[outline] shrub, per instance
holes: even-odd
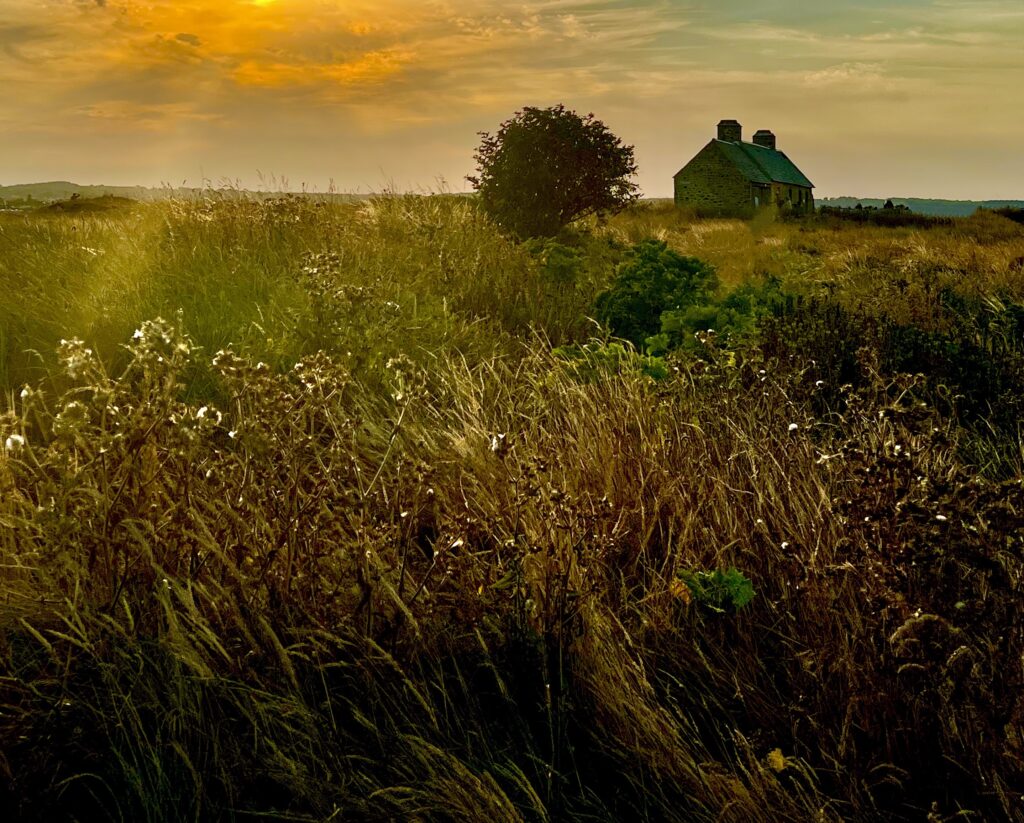
[[[770,277],[760,285],[748,282],[727,293],[721,300],[690,306],[680,310],[669,310],[662,314],[661,334],[647,339],[649,349],[656,354],[677,349],[702,349],[710,336],[718,346],[735,347],[756,331],[759,318],[783,299],[779,280]]]
[[[648,240],[633,247],[626,261],[620,265],[609,289],[598,296],[595,306],[597,316],[617,336],[643,347],[648,339],[662,330],[662,315],[669,310],[677,312],[707,304],[718,285],[718,279],[712,267],[696,258],[685,257],[669,249],[664,241]]]

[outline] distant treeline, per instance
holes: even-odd
[[[948,217],[969,216],[979,209],[997,210],[1008,207],[1020,209],[1024,207],[1024,200],[1004,200],[970,201],[910,198],[892,198],[891,202],[896,206],[905,206],[917,214]],[[820,206],[843,208],[855,208],[858,204],[864,207],[882,208],[886,201],[882,199],[843,197],[817,199]]]

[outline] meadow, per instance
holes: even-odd
[[[352,204],[293,197],[256,199],[206,196],[92,212],[0,213],[0,806],[7,820],[608,821],[1024,821],[1024,458],[1019,430],[1024,392],[1024,226],[987,211],[932,227],[884,227],[819,220],[702,220],[663,204],[640,204],[613,218],[577,225],[552,241],[511,242],[467,198],[390,196]],[[699,299],[655,294],[654,286],[687,266],[703,277]],[[629,321],[641,337],[623,342],[609,326]]]

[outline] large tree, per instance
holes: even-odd
[[[637,186],[631,179],[637,172],[633,146],[626,145],[592,114],[583,117],[561,105],[548,108],[526,107],[501,124],[496,134],[481,132],[482,141],[474,156],[477,163],[477,174],[467,178],[478,192],[484,209],[501,227],[520,237],[552,236],[573,220],[592,214],[613,213],[620,210],[638,197]]]

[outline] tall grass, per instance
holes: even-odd
[[[626,357],[609,369],[581,370],[551,346],[586,339],[595,328],[585,315],[631,233],[658,234],[689,253],[697,246],[757,278],[767,267],[812,264],[854,306],[861,285],[895,260],[894,244],[920,243],[914,261],[952,253],[973,278],[942,268],[953,288],[1021,296],[999,262],[1021,249],[1012,233],[967,251],[963,237],[910,235],[690,222],[666,212],[637,212],[566,238],[587,260],[570,280],[553,281],[542,250],[509,244],[460,198],[391,198],[351,207],[298,201],[175,203],[109,218],[4,218],[2,239],[44,287],[43,238],[68,282],[68,308],[21,294],[21,311],[7,315],[9,412],[0,419],[0,762],[7,781],[0,799],[15,819],[278,820],[1022,820],[1021,479],[989,480],[959,446],[970,435],[929,393],[926,378],[886,374],[865,350],[856,386],[824,386],[814,365],[781,346],[670,359],[660,381]],[[741,610],[711,608],[681,583],[687,573],[736,568],[754,584],[755,600]],[[80,231],[101,248],[110,269],[74,269]],[[10,356],[53,330],[68,343],[40,345],[41,366]],[[86,286],[103,284],[121,300],[104,320]],[[120,237],[141,268],[111,256]],[[918,311],[910,296],[892,310]],[[916,289],[928,264],[907,277]]]

